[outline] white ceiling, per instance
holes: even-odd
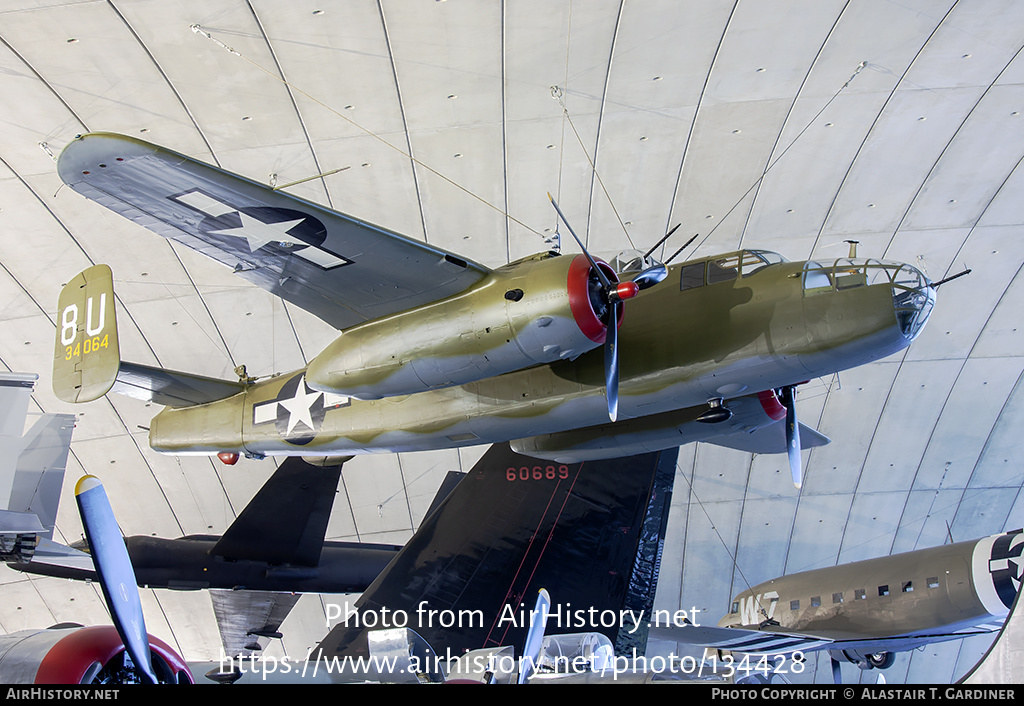
[[[272,461],[243,461],[230,469],[208,459],[163,457],[148,450],[144,427],[156,410],[132,399],[112,398],[77,407],[58,402],[49,388],[56,302],[61,285],[93,262],[111,264],[121,300],[122,354],[126,359],[230,379],[241,362],[256,376],[303,366],[334,334],[326,325],[233,277],[230,272],[61,188],[52,158],[76,133],[105,130],[140,137],[265,182],[286,183],[346,167],[288,190],[493,266],[541,249],[555,226],[548,190],[596,251],[650,246],[674,223],[683,223],[665,255],[699,232],[699,255],[747,246],[777,250],[790,259],[843,257],[846,239],[860,240],[860,255],[910,261],[937,280],[969,266],[974,273],[941,289],[930,325],[907,352],[803,388],[799,414],[834,441],[808,453],[803,492],[793,489],[784,457],[745,454],[702,444],[682,448],[657,607],[697,609],[714,623],[742,587],[780,574],[943,543],[977,537],[1022,524],[1019,434],[1024,417],[1020,326],[1024,157],[1024,4],[1010,0],[744,0],[348,0],[344,2],[257,0],[0,0],[0,367],[40,373],[33,411],[79,414],[57,533],[69,542],[81,536],[70,488],[84,471],[103,479],[125,533],[165,536],[222,532],[272,471]],[[361,457],[346,466],[328,538],[402,543],[416,527],[445,471],[470,468],[483,449]],[[0,630],[106,620],[98,592],[90,586],[26,576],[0,568]],[[148,627],[194,660],[215,658],[220,644],[206,593],[145,592]],[[967,669],[985,645],[950,643],[900,657],[888,681],[945,681]],[[325,633],[322,598],[302,598],[271,654],[299,657]],[[817,679],[830,680],[826,658]]]

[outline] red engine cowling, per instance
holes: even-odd
[[[108,684],[131,683],[137,681],[137,674],[125,668],[125,650],[123,642],[113,626],[82,627],[78,626],[19,632],[0,637],[0,684]],[[164,642],[149,635],[154,672],[160,683],[189,684],[194,683],[193,677],[184,660]]]

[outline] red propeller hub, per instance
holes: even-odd
[[[621,301],[633,298],[637,295],[640,290],[638,285],[632,281],[625,281],[617,283],[614,292],[614,297]]]

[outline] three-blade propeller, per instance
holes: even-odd
[[[616,421],[618,408],[619,366],[618,341],[618,324],[624,301],[637,295],[640,291],[660,282],[667,276],[667,268],[662,263],[657,263],[645,269],[630,280],[620,281],[612,281],[594,259],[574,231],[553,197],[549,192],[548,196],[559,217],[575,240],[590,263],[591,271],[597,278],[600,284],[601,296],[607,306],[602,322],[606,326],[605,351],[605,376],[608,413],[611,421]]]
[[[124,541],[101,482],[95,476],[85,475],[76,484],[76,498],[96,571],[114,624],[134,665],[144,681],[156,684],[157,680],[153,670],[148,636],[146,631],[136,579]]]

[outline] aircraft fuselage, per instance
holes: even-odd
[[[629,301],[619,333],[620,366],[620,420],[643,418],[705,404],[711,398],[735,398],[798,383],[876,360],[906,347],[925,323],[935,295],[924,277],[907,265],[848,259],[823,267],[814,263],[759,260],[754,250],[672,265],[667,278]],[[485,370],[475,381],[378,399],[345,397],[308,385],[304,370],[256,382],[236,396],[204,405],[163,411],[153,419],[149,441],[155,450],[172,453],[242,452],[251,455],[322,455],[421,450],[505,441],[607,423],[602,352],[596,343],[589,352],[570,351],[570,357],[487,377]],[[527,348],[526,337],[575,326],[567,310],[568,323],[552,315],[543,300],[565,299],[568,257],[537,256],[500,268],[463,293],[434,304],[371,323],[388,336],[361,338],[361,357],[408,379],[413,359],[431,358],[442,376],[465,368],[468,353],[483,361],[508,355],[510,347]],[[443,318],[456,310],[475,322],[446,337]],[[514,324],[520,310],[534,317],[533,323]],[[438,340],[405,340],[403,331],[413,338],[436,334]],[[500,295],[519,290],[519,297]]]
[[[836,641],[827,646],[853,660],[882,651],[908,650],[920,645],[985,631],[1002,623],[1008,613],[1020,584],[1016,562],[1024,542],[1024,533],[1016,532],[788,575],[755,586],[734,598],[731,612],[720,621],[718,626],[803,634]]]

